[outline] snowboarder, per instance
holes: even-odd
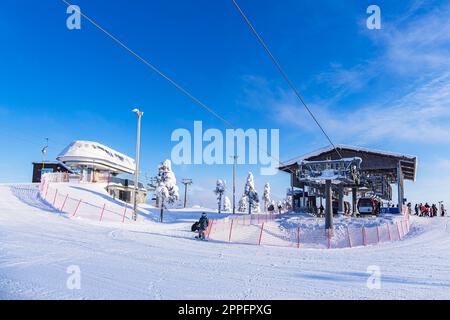
[[[203,212],[198,222],[198,230],[199,234],[196,238],[201,240],[205,240],[205,232],[209,224],[209,220],[206,213],[204,212]]]

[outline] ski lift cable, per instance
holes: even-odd
[[[127,51],[159,75],[192,100],[214,116],[227,126],[233,129],[235,129],[231,122],[228,121],[221,116],[215,111],[209,107],[187,90],[185,89],[174,80],[161,71],[155,66],[142,57],[109,32],[85,14],[76,8],[73,9],[94,26],[101,31]],[[268,151],[257,144],[257,148],[265,152],[270,157],[280,163],[282,162],[267,152]],[[60,0],[68,6],[73,6],[66,0]],[[288,168],[288,170],[295,174],[295,172]]]
[[[242,17],[246,22],[260,43],[271,60],[282,75],[286,81],[312,118],[320,129],[341,159],[343,158],[341,154],[335,145],[332,141],[330,137],[326,132],[314,114],[305,102],[298,91],[277,60],[259,34],[245,14],[236,1],[237,0],[232,0],[234,5]]]
[[[233,128],[233,125],[197,98],[187,90],[185,89],[174,80],[161,71],[155,66],[149,62],[126,45],[121,41],[90,18],[80,11],[78,9],[74,8],[75,11],[97,28],[130,53],[155,72],[174,86],[180,91],[186,95],[191,99],[209,112],[225,124]],[[69,2],[65,0],[60,0],[68,6],[72,6]]]

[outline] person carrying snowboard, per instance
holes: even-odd
[[[201,240],[205,240],[205,232],[209,224],[209,220],[205,212],[203,212],[200,219],[199,218],[198,226],[198,230],[199,234],[197,238]]]

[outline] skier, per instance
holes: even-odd
[[[438,210],[436,205],[434,204],[432,204],[431,210],[433,218],[434,217],[438,216],[437,215],[437,212]]]
[[[426,215],[429,217],[431,217],[430,211],[430,207],[428,203],[425,203],[425,207],[424,205],[426,211]]]
[[[198,222],[198,230],[199,234],[196,238],[200,240],[205,240],[205,232],[209,224],[209,220],[206,213],[204,212],[203,212]]]
[[[417,202],[415,205],[415,215],[418,216],[419,214],[419,208]]]
[[[408,201],[407,206],[408,214],[411,215],[411,203],[409,202]]]
[[[442,202],[440,206],[441,216],[444,217],[445,215],[445,210],[444,205]]]
[[[281,202],[279,202],[277,207],[278,207],[279,214],[281,214],[282,209],[282,205]]]

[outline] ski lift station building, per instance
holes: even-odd
[[[294,209],[298,209],[302,207],[308,207],[308,200],[315,200],[316,196],[323,197],[325,193],[323,184],[312,181],[306,181],[299,178],[299,170],[302,164],[309,161],[323,161],[338,160],[342,158],[359,158],[362,160],[360,165],[359,174],[361,178],[359,183],[347,183],[333,184],[332,189],[333,199],[338,199],[338,211],[342,212],[343,204],[343,194],[351,191],[353,212],[356,213],[356,201],[357,193],[366,194],[376,196],[385,201],[392,201],[392,185],[396,185],[398,206],[400,209],[405,202],[404,180],[415,181],[416,177],[418,160],[416,156],[346,145],[330,145],[280,164],[279,170],[291,174],[291,185],[288,194],[293,196],[293,205]]]
[[[74,141],[69,145],[57,156],[57,160],[73,170],[79,172],[81,181],[94,183],[99,182],[108,182],[108,192],[120,199],[128,202],[132,201],[134,185],[133,180],[114,178],[120,174],[127,174],[131,175],[135,173],[135,160],[129,156],[97,142],[89,141]],[[143,185],[139,182],[138,202],[145,202],[146,191]]]
[[[134,174],[135,170],[135,160],[126,155],[97,142],[87,141],[74,141],[69,145],[57,156],[57,160],[63,163],[70,168],[80,171],[84,179],[91,182],[96,182],[99,175],[106,173],[108,174],[117,175],[121,173],[130,174]]]

